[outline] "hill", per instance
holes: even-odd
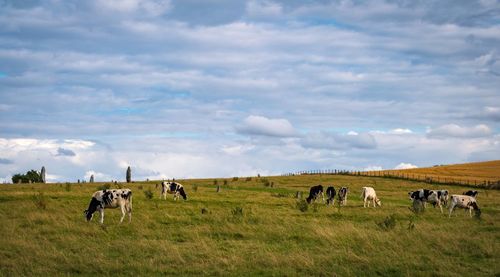
[[[437,165],[432,167],[397,170],[385,170],[379,171],[363,172],[362,175],[384,175],[419,180],[427,180],[439,183],[451,183],[464,184],[474,186],[488,187],[495,188],[500,188],[500,160],[470,163],[447,165]]]
[[[332,276],[415,276],[455,276],[457,272],[473,272],[477,276],[494,276],[500,273],[500,250],[497,242],[500,231],[500,190],[480,190],[478,199],[482,212],[480,219],[472,218],[462,211],[456,211],[451,218],[430,206],[424,214],[418,216],[409,210],[408,191],[424,187],[447,189],[452,193],[462,193],[465,188],[385,178],[338,175],[303,175],[281,177],[186,180],[178,180],[185,185],[188,201],[160,200],[157,182],[141,182],[117,185],[131,188],[133,192],[133,215],[131,223],[117,224],[121,214],[118,210],[106,210],[104,225],[97,224],[96,218],[90,223],[84,222],[82,211],[87,208],[92,193],[104,184],[52,184],[0,185],[0,276],[94,275],[172,275],[189,276],[212,275],[237,276]],[[310,186],[316,184],[342,186],[348,186],[350,191],[346,207],[328,206],[320,203],[304,206],[303,201]],[[372,185],[383,202],[380,208],[363,208],[360,198],[361,186]],[[302,192],[302,199],[296,199],[297,192]],[[221,192],[215,192],[218,184]],[[147,198],[152,191],[153,199]]]

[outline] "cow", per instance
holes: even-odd
[[[438,197],[441,203],[442,204],[446,207],[448,203],[449,196],[449,192],[446,190],[437,190]],[[435,204],[434,205],[435,207]]]
[[[86,217],[87,222],[90,222],[94,214],[97,210],[100,214],[100,223],[103,224],[104,216],[104,209],[109,208],[116,208],[120,207],[122,214],[120,221],[121,224],[127,212],[129,217],[129,222],[131,222],[132,210],[132,191],[129,189],[105,189],[93,193],[88,209],[84,211],[85,219]]]
[[[476,198],[476,197],[478,193],[478,191],[474,190],[470,190],[463,193],[463,195],[465,195],[470,196]]]
[[[187,200],[187,196],[185,192],[182,184],[175,182],[167,182],[163,181],[162,183],[161,181],[161,197],[163,197],[166,201],[166,197],[167,193],[172,195],[173,193],[174,197],[175,202],[181,195],[184,200]]]
[[[426,202],[430,203],[434,205],[438,205],[441,211],[442,214],[443,212],[441,202],[439,198],[438,193],[437,191],[424,189],[419,189],[421,190],[413,191],[409,192],[408,194],[411,200],[415,201],[419,201],[425,204]]]
[[[467,209],[469,210],[469,213],[472,218],[472,210],[475,210],[476,216],[480,216],[481,212],[477,204],[476,198],[472,196],[466,195],[451,195],[450,205],[449,210],[449,217],[451,217],[451,214],[455,208],[456,207]]]
[[[362,190],[361,198],[363,198],[364,204],[363,206],[366,208],[367,203],[369,208],[370,202],[369,200],[371,200],[373,204],[373,207],[380,206],[381,206],[381,201],[377,196],[375,190],[371,187],[363,187]]]
[[[338,196],[339,204],[342,205],[346,205],[347,203],[347,198],[348,188],[346,187],[341,187],[338,192]]]
[[[308,198],[307,196],[306,200],[309,205],[312,201],[316,200],[321,194],[321,196],[324,203],[323,185],[318,185],[310,188],[310,192]]]
[[[335,195],[336,197],[336,191],[334,187],[333,186],[329,186],[326,191],[327,199],[326,204],[329,205],[331,204],[334,205]]]

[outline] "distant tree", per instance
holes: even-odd
[[[14,174],[12,177],[12,182],[15,183],[38,183],[42,182],[42,179],[41,174],[34,170],[30,170],[25,174]]]
[[[90,177],[89,182],[90,183],[94,183],[94,177],[93,173]]]
[[[46,173],[45,168],[46,167],[42,166],[40,174],[41,179],[42,183],[46,183]]]
[[[129,183],[131,182],[131,169],[129,165],[126,172],[126,182]]]

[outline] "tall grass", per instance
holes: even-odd
[[[95,190],[93,186],[75,186],[69,191],[57,185],[38,186],[35,194],[30,185],[0,185],[0,276],[92,275],[174,275],[189,276],[212,275],[237,276],[243,275],[286,276],[454,276],[459,272],[481,276],[494,276],[499,274],[500,254],[498,239],[500,232],[500,191],[480,191],[478,202],[482,211],[481,220],[476,220],[461,210],[456,210],[450,219],[429,205],[424,213],[416,215],[409,208],[412,204],[407,198],[407,191],[421,188],[424,184],[390,179],[378,179],[375,188],[384,205],[377,208],[363,208],[359,195],[362,186],[374,183],[369,177],[323,176],[265,177],[276,184],[275,188],[265,187],[258,178],[248,181],[244,178],[239,178],[217,194],[214,188],[213,179],[179,180],[187,189],[188,201],[155,198],[150,199],[138,189],[141,185],[146,192],[151,184],[139,183],[126,184],[134,193],[132,223],[117,224],[121,215],[120,210],[106,210],[103,227],[95,220],[86,224],[82,214]],[[273,197],[273,195],[295,195],[297,191],[306,193],[311,185],[349,185],[350,192],[347,206],[341,208],[317,203],[316,212],[313,204],[304,212],[296,207],[296,197]],[[48,203],[45,209],[33,205],[33,197],[40,191]],[[462,187],[426,185],[431,189],[440,188],[447,189],[453,194],[462,192]],[[198,185],[196,191],[190,189],[194,184]]]

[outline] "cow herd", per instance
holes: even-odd
[[[467,191],[460,195],[449,195],[448,190],[435,190],[421,189],[407,193],[410,199],[413,203],[413,208],[418,207],[425,208],[427,203],[438,206],[443,214],[443,206],[448,208],[450,217],[455,208],[462,208],[469,211],[471,217],[473,209],[478,216],[481,213],[476,200],[478,192],[474,190]],[[100,213],[100,223],[102,224],[104,220],[104,209],[111,208],[120,208],[122,215],[119,223],[123,223],[124,216],[128,214],[130,223],[132,214],[132,191],[129,189],[105,189],[94,192],[88,207],[84,212],[86,220],[90,221],[96,211]],[[187,196],[185,191],[183,185],[177,182],[166,182],[164,181],[160,183],[161,189],[160,198],[166,199],[166,194],[173,194],[175,200],[181,197],[187,201]],[[326,190],[326,205],[333,205],[337,195],[339,205],[343,206],[347,205],[347,196],[349,191],[348,187],[341,187],[337,192],[333,186],[329,186]],[[370,207],[370,202],[374,208],[383,205],[377,195],[374,187],[362,187],[361,197],[363,200],[363,208]],[[325,198],[322,185],[317,185],[310,188],[306,202],[310,204],[320,199],[325,203]]]

